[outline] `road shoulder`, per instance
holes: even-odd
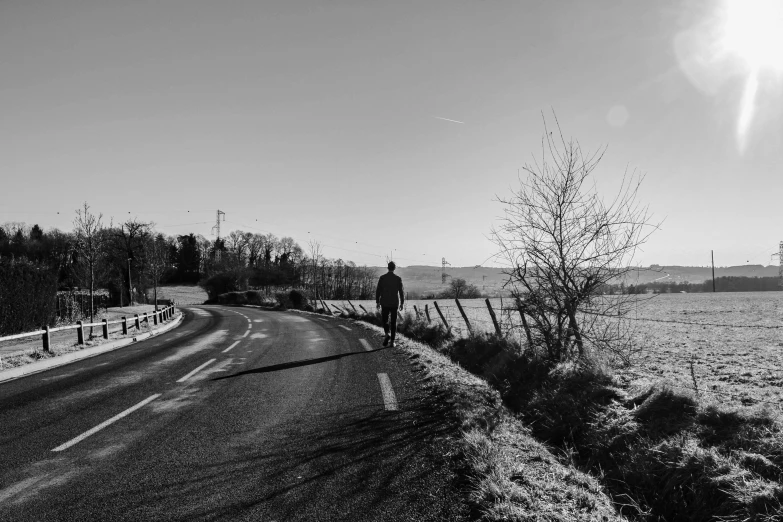
[[[178,312],[174,319],[167,324],[155,329],[134,336],[102,343],[91,347],[58,355],[8,369],[0,370],[0,383],[9,381],[69,364],[74,362],[106,353],[164,333],[177,327],[182,323],[183,317],[182,312]]]

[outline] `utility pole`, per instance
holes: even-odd
[[[713,292],[715,292],[715,280],[714,261],[714,251],[712,250],[711,249],[712,269],[712,282]]]
[[[133,299],[132,290],[133,290],[131,278],[131,258],[127,258],[128,263],[128,267],[129,287],[129,299],[130,303],[129,306],[133,306]]]
[[[446,266],[447,264],[452,265],[444,259],[446,258],[444,256],[442,259],[442,284],[445,285],[446,283],[446,276],[447,278],[446,270]]]
[[[212,232],[216,234],[215,251],[215,258],[218,262],[220,259],[220,250],[217,248],[219,244],[220,236],[220,225],[221,220],[220,218],[222,214],[223,218],[223,221],[225,221],[225,213],[218,209],[216,213],[216,225],[212,227]]]
[[[783,286],[783,241],[779,243],[779,254],[778,252],[779,258],[779,286]]]

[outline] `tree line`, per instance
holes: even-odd
[[[659,281],[633,285],[610,285],[605,289],[607,293],[642,294],[651,293],[659,294],[666,293],[692,293],[713,292],[713,283],[711,279],[699,283],[681,282],[667,282]],[[770,276],[755,277],[745,276],[722,276],[715,278],[714,288],[715,292],[746,292],[769,291],[778,291],[782,290],[779,277]]]
[[[0,225],[0,335],[35,329],[45,324],[53,324],[55,295],[59,291],[89,293],[89,309],[85,315],[93,322],[96,312],[94,304],[97,291],[107,296],[110,307],[157,300],[158,284],[202,284],[211,298],[228,291],[258,289],[268,292],[294,288],[302,289],[312,297],[328,299],[369,299],[374,297],[376,270],[346,260],[325,258],[319,242],[311,241],[306,252],[293,238],[236,230],[222,238],[210,239],[194,233],[172,236],[158,232],[154,223],[131,218],[119,223],[105,221],[102,215],[93,213],[87,203],[75,211],[72,230],[44,229],[38,224],[11,222]]]

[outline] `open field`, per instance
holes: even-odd
[[[158,299],[168,299],[173,300],[175,304],[183,305],[186,304],[203,304],[208,297],[205,291],[199,285],[180,285],[178,286],[166,286],[158,287]],[[152,289],[148,293],[148,298],[152,300],[153,294]]]
[[[644,387],[653,382],[665,380],[675,386],[694,390],[694,379],[703,400],[740,405],[766,404],[772,407],[783,407],[783,292],[664,294],[639,302],[630,317],[641,352],[630,368],[619,370],[618,376],[629,388]],[[494,330],[484,299],[460,301],[474,328],[489,332]],[[518,314],[513,311],[511,300],[503,299],[502,304],[507,311],[501,313],[501,299],[490,299],[505,332],[519,324]],[[439,300],[438,304],[449,322],[460,336],[466,333],[465,325],[453,300]],[[439,320],[431,301],[406,301],[406,309],[412,311],[415,304],[421,311],[428,304],[433,322]],[[362,304],[369,312],[374,309],[374,301],[352,301],[355,306]],[[348,306],[347,302],[335,301],[338,306]]]

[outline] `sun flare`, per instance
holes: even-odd
[[[746,61],[752,69],[770,67],[783,71],[783,0],[727,0],[725,12],[724,44],[727,51],[734,53]]]
[[[722,43],[723,51],[744,61],[747,67],[747,76],[744,90],[740,104],[736,131],[739,151],[744,152],[756,108],[760,74],[763,69],[783,72],[783,0],[726,0],[725,4]]]

